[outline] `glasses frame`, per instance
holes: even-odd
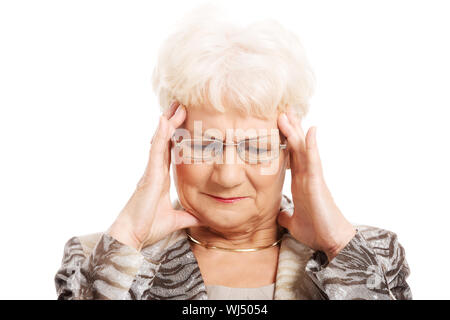
[[[223,156],[224,146],[236,146],[237,152],[240,158],[245,162],[251,164],[252,162],[245,159],[241,156],[242,150],[240,146],[244,142],[257,140],[261,138],[261,137],[252,138],[248,139],[244,139],[235,143],[226,143],[221,140],[204,138],[198,139],[185,139],[179,142],[175,141],[175,135],[173,135],[171,140],[175,145],[175,147],[179,147],[183,142],[202,141],[211,141],[218,142],[222,144],[221,151],[216,157]],[[278,153],[278,156],[265,160],[261,160],[255,161],[255,163],[264,162],[268,162],[277,159],[281,153]],[[279,145],[279,150],[287,149],[287,140],[286,143]],[[193,160],[200,160],[205,161],[204,158],[195,157],[191,156],[190,159]],[[263,136],[266,137],[271,137],[269,136]],[[207,162],[211,160],[206,160]]]

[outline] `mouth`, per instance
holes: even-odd
[[[217,201],[224,203],[233,203],[249,198],[247,197],[227,197],[227,198],[215,196],[210,194],[205,194],[208,196],[212,198]]]

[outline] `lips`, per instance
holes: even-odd
[[[212,195],[208,194],[206,194],[210,197],[216,200],[217,201],[224,203],[233,203],[249,198],[247,197],[228,197],[226,198]]]

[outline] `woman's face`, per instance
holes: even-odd
[[[280,151],[279,157],[266,163],[247,163],[238,156],[236,146],[226,146],[220,159],[207,162],[195,163],[183,163],[173,164],[173,172],[179,200],[184,209],[194,215],[208,227],[219,232],[244,233],[275,223],[279,209],[288,157],[285,149]],[[230,143],[257,136],[266,136],[278,129],[276,115],[269,119],[263,119],[243,115],[236,111],[229,111],[222,113],[211,109],[201,108],[192,108],[187,110],[187,116],[182,128],[186,129],[194,139],[194,120],[196,127],[195,133],[198,138],[199,124],[201,125],[200,135],[205,137],[205,133],[217,139]],[[240,198],[233,201],[220,199]],[[172,154],[172,163],[174,159]]]

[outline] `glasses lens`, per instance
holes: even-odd
[[[279,154],[280,145],[280,141],[279,137],[275,136],[267,136],[254,139],[245,140],[241,142],[240,151],[245,161],[252,163],[268,161],[276,158]]]
[[[183,141],[179,143],[182,148],[182,154],[184,158],[202,160],[207,161],[212,159],[216,157],[221,152],[222,146],[220,141],[207,139],[188,139]]]

